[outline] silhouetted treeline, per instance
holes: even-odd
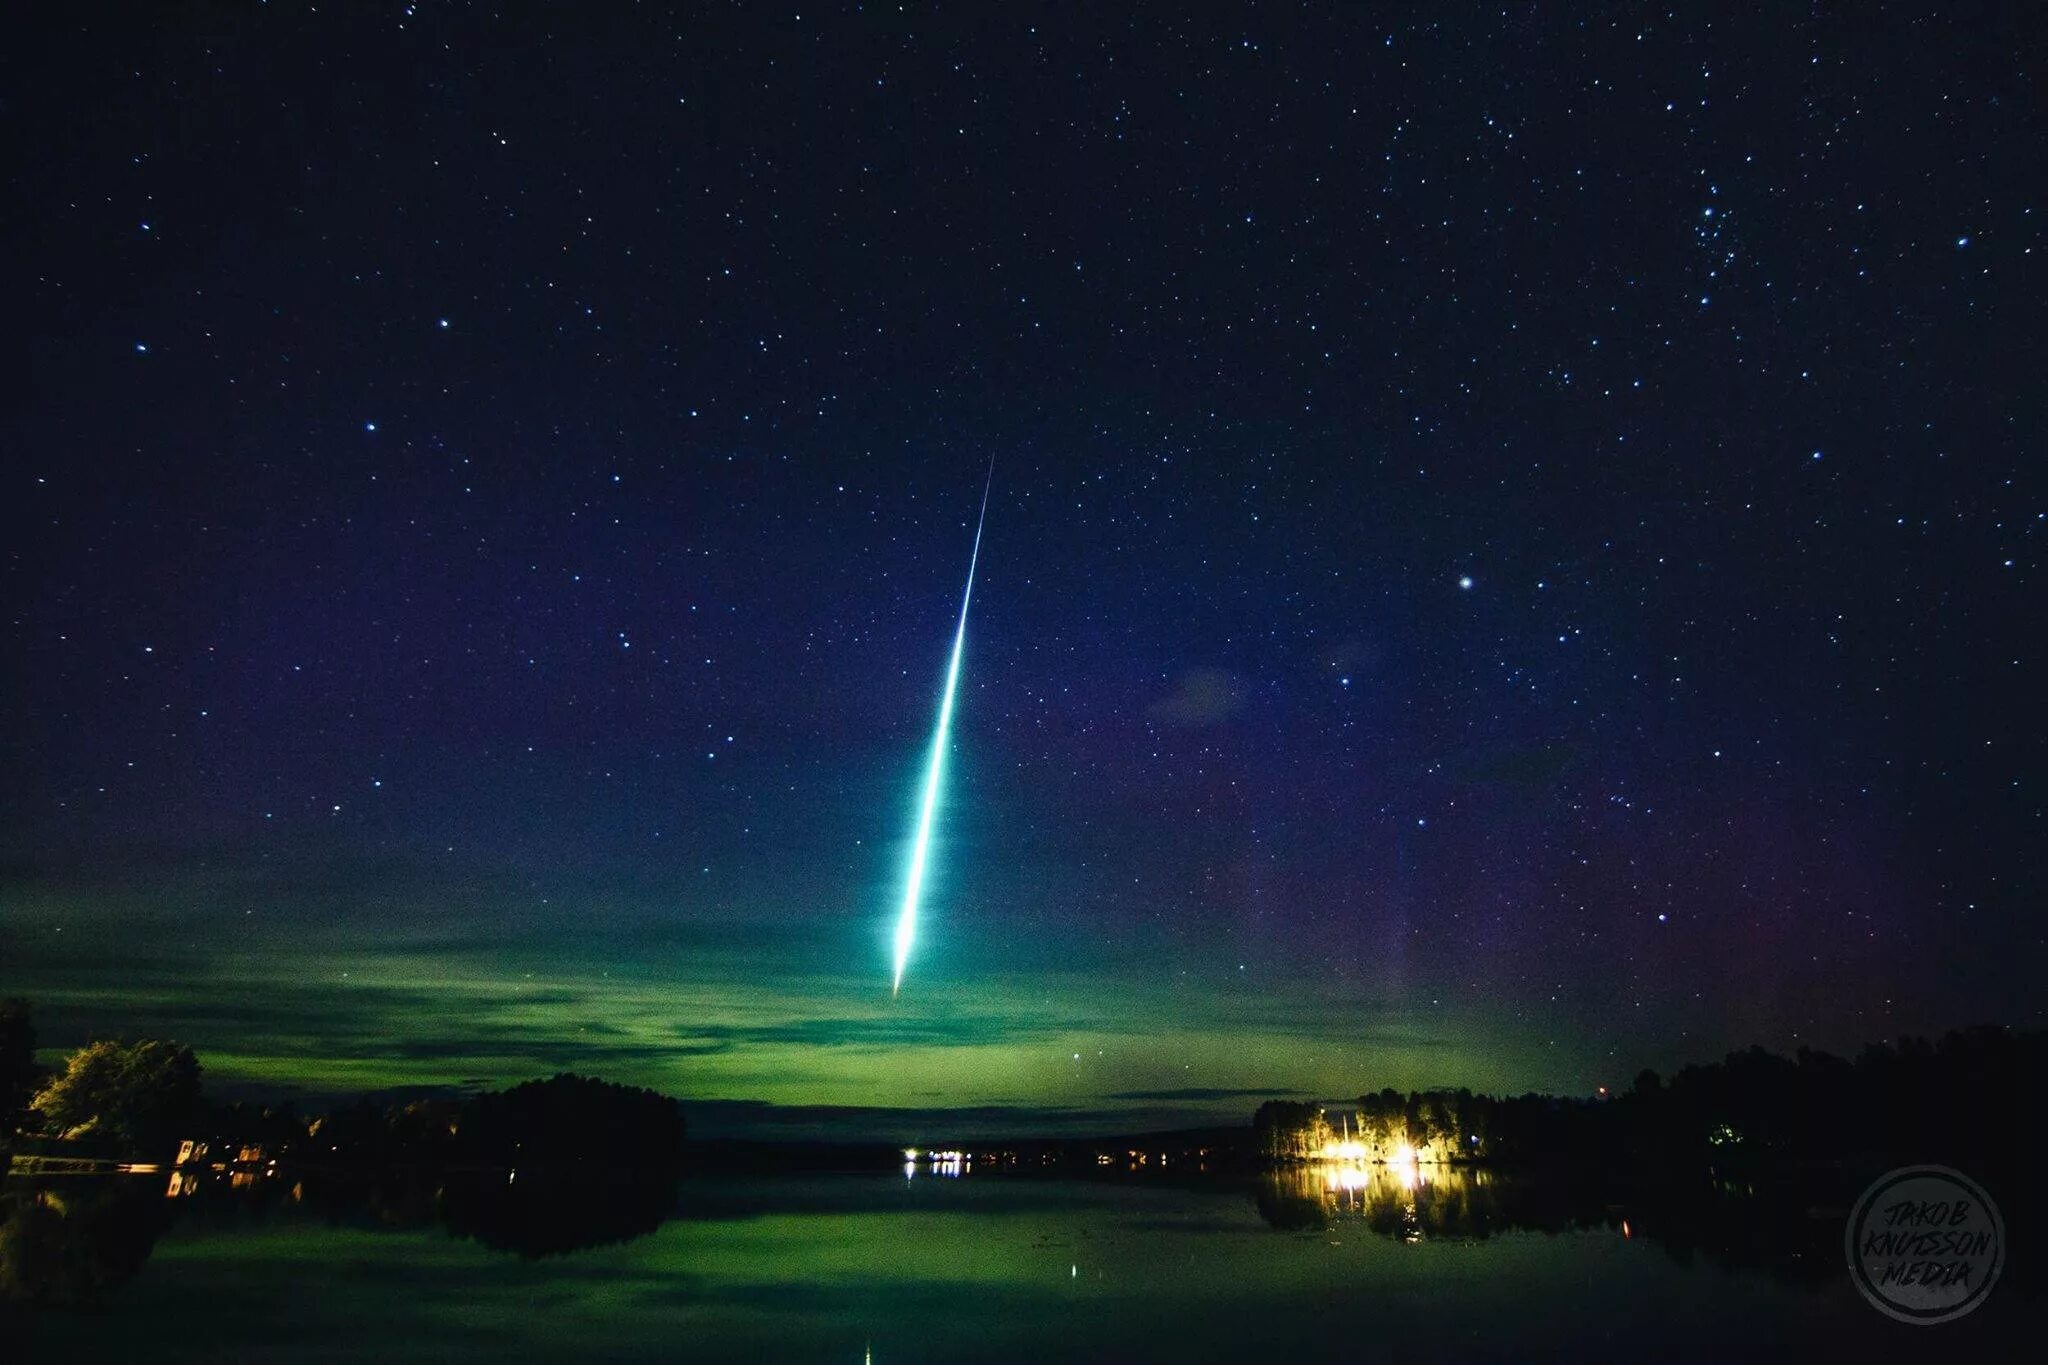
[[[2048,1083],[2048,1036],[1983,1025],[1930,1040],[1910,1037],[1867,1047],[1854,1061],[1803,1048],[1789,1058],[1754,1046],[1715,1063],[1686,1066],[1667,1081],[1647,1069],[1622,1094],[1580,1098],[1533,1094],[1499,1098],[1466,1090],[1363,1094],[1352,1113],[1270,1101],[1253,1118],[1263,1151],[1281,1161],[1318,1153],[1333,1139],[1357,1142],[1365,1159],[1480,1160],[1504,1164],[1582,1164],[1638,1171],[1710,1172],[1729,1176],[1814,1163],[1912,1161],[2016,1169],[2029,1160],[2033,1134],[2017,1115]]]
[[[546,1080],[529,1081],[505,1090],[456,1099],[419,1101],[402,1106],[380,1107],[365,1101],[318,1118],[306,1126],[304,1147],[293,1154],[330,1162],[521,1166],[603,1165],[617,1167],[671,1168],[681,1162],[686,1124],[678,1101],[656,1092],[563,1073]]]
[[[1309,1160],[1319,1155],[1330,1139],[1330,1130],[1324,1107],[1312,1103],[1272,1099],[1262,1104],[1253,1116],[1253,1126],[1260,1153],[1270,1160],[1281,1162]]]
[[[187,1160],[238,1165],[296,1159],[342,1164],[401,1162],[406,1164],[673,1169],[682,1159],[685,1123],[678,1101],[648,1090],[565,1073],[494,1092],[386,1106],[364,1100],[323,1115],[302,1117],[292,1105],[208,1104],[203,1097],[200,1061],[189,1047],[165,1040],[97,1040],[79,1048],[52,1071],[34,1062],[35,1033],[25,1001],[0,1000],[0,1154],[25,1141],[51,1156],[168,1161],[184,1148]]]

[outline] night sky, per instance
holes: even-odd
[[[1581,1091],[1746,1044],[1831,1047],[1982,1021],[2044,1023],[2044,404],[2048,330],[2042,9],[2034,5],[1336,7],[1109,9],[393,4],[54,7],[8,44],[0,229],[12,343],[0,400],[0,592],[7,646],[0,759],[0,992],[31,996],[52,1049],[98,1034],[170,1033],[198,1047],[214,1089],[307,1094],[507,1081],[567,1068],[704,1098],[702,1131],[906,1131],[928,1122],[1055,1129],[1243,1115],[1261,1094],[1440,1084]],[[922,933],[901,997],[889,997],[889,936],[979,498],[995,469]]]

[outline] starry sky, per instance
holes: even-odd
[[[53,1049],[97,1033],[171,1033],[199,1047],[213,1085],[312,1095],[505,1081],[568,1067],[704,1100],[702,1131],[906,1131],[934,1121],[1048,1129],[1238,1117],[1262,1094],[1441,1084],[1578,1091],[1753,1042],[1830,1047],[1980,1021],[2042,1025],[2043,696],[2044,21],[2037,5],[1211,7],[503,6],[419,3],[58,7],[10,45],[1,226],[13,346],[0,389],[0,593],[8,653],[0,757],[0,991],[30,995]],[[901,998],[889,996],[889,935],[983,479],[995,470],[922,934]]]

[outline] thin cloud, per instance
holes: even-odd
[[[1227,720],[1241,708],[1248,691],[1247,684],[1240,676],[1228,670],[1214,667],[1198,667],[1186,671],[1171,694],[1153,703],[1147,710],[1148,717],[1162,724],[1191,728],[1217,725]]]

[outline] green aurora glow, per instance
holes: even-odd
[[[1495,1089],[1586,1084],[1574,1062],[1506,1020],[1425,1007],[1361,1009],[1356,996],[1300,979],[1251,981],[1231,970],[1138,976],[1114,956],[1091,971],[1053,960],[994,970],[1007,948],[954,931],[927,975],[895,1001],[874,969],[877,925],[852,916],[821,933],[765,919],[563,943],[538,931],[469,930],[425,889],[408,933],[375,929],[345,917],[284,913],[267,893],[227,882],[101,894],[9,892],[0,929],[10,968],[0,988],[35,1002],[48,1058],[90,1035],[170,1035],[195,1046],[217,1091],[328,1097],[360,1091],[498,1084],[569,1069],[699,1100],[698,1130],[908,1137],[930,1129],[1067,1131],[1242,1118],[1264,1093],[1346,1096],[1365,1086],[1453,1083]]]

